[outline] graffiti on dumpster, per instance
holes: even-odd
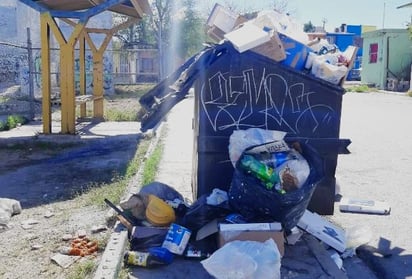
[[[219,72],[209,78],[202,86],[201,99],[201,105],[214,131],[219,131],[229,129],[241,129],[254,128],[270,129],[277,128],[297,135],[302,131],[309,131],[314,132],[321,127],[329,126],[333,127],[333,118],[336,113],[333,108],[325,104],[313,101],[318,93],[305,90],[305,84],[300,82],[290,82],[280,74],[268,73],[263,69],[261,76],[256,78],[254,68],[243,71],[239,76],[232,76],[227,73]]]

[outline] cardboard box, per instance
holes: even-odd
[[[282,42],[286,55],[286,59],[282,61],[282,64],[289,66],[298,70],[303,70],[305,66],[306,60],[309,53],[310,52],[312,52],[311,48],[281,33],[279,33],[279,37]]]
[[[328,245],[340,252],[344,252],[346,248],[346,238],[344,230],[338,227],[322,217],[316,213],[313,213],[307,210],[306,210],[304,214],[299,221],[297,225],[302,229],[311,234]]]
[[[283,45],[282,41],[281,41],[277,32],[274,32],[271,37],[269,41],[263,44],[251,49],[251,51],[258,53],[269,58],[278,62],[285,60],[287,56],[286,55]]]
[[[221,5],[217,3],[216,3],[211,12],[207,21],[207,26],[211,27],[215,26],[216,27],[224,33],[227,33],[233,30],[234,28],[238,23],[238,21],[239,15],[225,8]]]
[[[202,239],[215,233],[218,233],[217,242],[218,240],[218,247],[221,247],[225,244],[231,241],[238,240],[246,240],[263,242],[269,239],[273,239],[277,245],[279,251],[282,256],[284,255],[284,234],[280,223],[257,223],[235,224],[219,224],[217,220],[214,220],[206,225],[197,232],[196,240]]]

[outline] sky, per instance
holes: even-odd
[[[325,27],[326,31],[332,32],[343,23],[350,25],[370,25],[375,26],[379,29],[386,28],[405,28],[407,22],[411,22],[412,12],[412,7],[397,9],[399,6],[412,2],[412,0],[345,0],[341,1],[333,0],[288,0],[287,7],[291,14],[299,23],[303,24],[311,21],[314,26],[322,26],[324,18],[326,20]],[[273,1],[269,0],[261,0],[257,1],[249,0],[217,0],[213,1],[207,0],[198,1],[205,7],[213,7],[214,2],[224,4],[231,3],[243,11],[249,11],[267,9]]]

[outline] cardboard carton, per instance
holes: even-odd
[[[287,56],[286,55],[285,50],[277,32],[274,32],[271,36],[269,41],[265,43],[251,49],[251,51],[258,53],[269,58],[278,62],[285,60]]]
[[[346,238],[344,230],[333,224],[319,215],[306,210],[304,214],[298,223],[298,227],[302,229],[311,234],[328,245],[340,252],[344,252],[346,248]]]
[[[218,240],[218,247],[221,247],[225,244],[231,241],[238,240],[246,240],[263,242],[269,239],[273,239],[277,245],[279,251],[282,256],[284,255],[284,236],[282,228],[280,223],[257,223],[235,224],[219,224],[218,220],[213,220],[198,231],[196,238],[197,241],[218,232],[217,242]]]

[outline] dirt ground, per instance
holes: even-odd
[[[128,163],[135,154],[138,147],[139,141],[134,138],[128,140],[123,137],[118,140],[114,138],[110,142],[104,141],[83,142],[64,144],[57,142],[42,142],[8,143],[0,145],[0,197],[18,200],[23,208],[22,213],[12,217],[6,229],[0,229],[0,278],[8,279],[23,278],[88,278],[81,274],[79,265],[85,270],[93,268],[93,264],[98,262],[110,233],[110,227],[104,230],[108,208],[82,204],[78,199],[73,199],[81,191],[92,185],[109,181],[119,175],[123,174]],[[91,256],[81,257],[70,257],[75,263],[66,268],[62,267],[52,259],[63,248],[71,243],[62,239],[69,234],[75,236],[82,231],[86,232],[88,238],[98,241],[99,245],[99,251]],[[105,108],[136,109],[139,100],[135,97],[127,98],[123,97],[118,99],[112,98],[106,104]],[[103,227],[101,232],[93,232],[97,227]]]

